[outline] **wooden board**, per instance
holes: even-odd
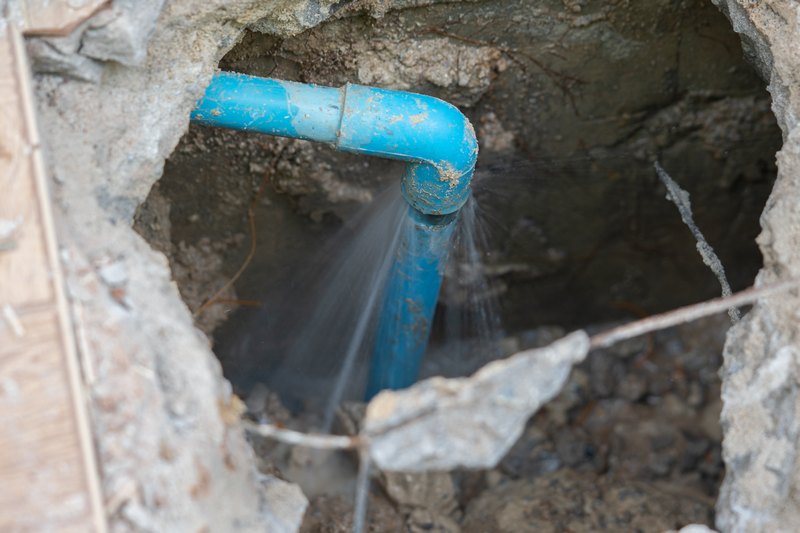
[[[22,30],[27,34],[44,35],[67,35],[82,22],[99,10],[110,6],[110,0],[71,0],[67,1],[49,0],[22,0],[20,4],[23,20]]]
[[[101,532],[106,530],[98,473],[88,421],[86,396],[80,375],[73,333],[66,302],[49,200],[34,117],[29,79],[22,40],[16,27],[6,25],[0,30],[0,208],[0,532],[59,531]]]

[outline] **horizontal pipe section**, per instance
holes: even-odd
[[[443,215],[455,212],[466,202],[470,191],[470,182],[477,157],[478,147],[472,125],[457,108],[437,98],[413,93],[381,89],[349,84],[341,89],[262,78],[232,73],[220,73],[215,76],[192,114],[192,120],[202,124],[329,143],[339,150],[356,153],[408,161],[401,186],[405,198],[416,210],[429,215]]]
[[[343,91],[339,89],[224,72],[214,77],[205,94],[192,113],[191,118],[194,122],[207,125],[247,131],[254,131],[270,135],[302,139],[333,144],[337,141],[343,106]]]

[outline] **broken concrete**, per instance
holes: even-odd
[[[797,363],[800,350],[797,309],[800,304],[797,294],[789,293],[771,298],[756,307],[728,335],[723,370],[722,409],[723,449],[727,472],[717,506],[717,524],[720,530],[735,532],[770,531],[795,531],[800,520],[800,504],[796,496],[800,483],[800,470],[797,453],[800,448],[800,421],[797,416],[800,399],[800,367]],[[761,219],[762,231],[757,241],[764,257],[764,266],[758,277],[759,284],[800,275],[800,212],[797,208],[800,201],[800,76],[800,5],[794,2],[766,1],[756,3],[743,0],[715,0],[742,38],[743,47],[766,80],[773,100],[772,107],[783,134],[784,144],[777,156],[778,177]]]
[[[473,468],[493,468],[520,436],[529,417],[560,391],[573,366],[584,359],[589,349],[589,337],[584,331],[577,331],[545,347],[521,352],[509,358],[490,363],[469,378],[454,379],[430,378],[402,391],[382,391],[368,404],[363,431],[370,444],[370,455],[377,466],[384,470],[412,472],[431,470],[449,470],[460,467]]]
[[[163,164],[188,126],[189,113],[225,52],[234,45],[246,26],[268,17],[273,26],[291,33],[325,16],[315,2],[292,2],[285,6],[254,1],[152,2],[114,2],[111,9],[99,12],[68,37],[30,38],[28,45],[37,72],[36,89],[44,148],[48,161],[68,287],[72,297],[97,449],[101,464],[103,489],[112,531],[293,531],[298,528],[307,502],[298,487],[256,471],[252,452],[237,423],[241,410],[204,336],[197,331],[172,279],[168,263],[130,228],[134,213],[162,172]],[[301,16],[292,11],[290,24],[282,21],[287,8],[303,8]]]

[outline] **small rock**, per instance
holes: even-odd
[[[594,396],[598,398],[605,398],[610,397],[613,393],[617,383],[621,380],[625,372],[624,367],[617,357],[607,351],[600,351],[588,360],[588,369],[592,391]]]
[[[456,488],[451,475],[447,472],[403,473],[405,472],[383,472],[380,480],[389,498],[402,508],[419,508],[434,512],[434,514],[448,516],[454,515],[458,510],[456,494]]]
[[[406,523],[406,530],[410,533],[460,533],[461,529],[457,522],[450,517],[434,513],[427,509],[414,509],[408,517]]]
[[[630,372],[617,384],[616,393],[623,398],[631,402],[637,402],[647,394],[647,381],[645,376],[635,372]]]
[[[116,287],[120,287],[126,284],[128,277],[127,269],[122,261],[117,261],[104,265],[98,269],[98,273],[105,284],[112,288]]]

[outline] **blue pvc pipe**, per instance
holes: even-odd
[[[402,242],[386,288],[377,334],[368,389],[369,396],[384,388],[404,388],[414,382],[427,342],[454,222],[452,216],[467,200],[478,150],[474,131],[468,120],[453,105],[429,96],[349,84],[339,89],[222,72],[215,76],[190,117],[202,124],[328,143],[338,150],[408,161],[401,185],[402,192],[411,207],[409,221],[413,228]]]
[[[257,132],[273,135],[336,144],[344,103],[341,89],[222,72],[215,76],[191,115],[193,121],[205,125]]]
[[[383,389],[400,389],[415,383],[427,345],[432,321],[442,280],[442,272],[446,262],[457,215],[434,216],[424,215],[409,207],[409,216],[406,223],[410,225],[410,231],[405,231],[387,282],[372,357],[366,394],[368,400]]]
[[[202,124],[329,143],[339,150],[408,161],[408,165],[402,181],[403,194],[408,203],[424,214],[441,215],[456,212],[469,197],[470,182],[477,157],[478,147],[473,128],[470,123],[457,108],[437,98],[412,93],[373,88],[350,84],[341,89],[222,72],[215,76],[191,116],[192,120]]]
[[[443,215],[455,212],[465,203],[469,195],[471,179],[477,157],[478,147],[472,125],[457,108],[439,99],[412,93],[373,88],[356,85],[347,85],[343,114],[337,148],[346,151],[409,161],[402,182],[403,195],[412,207],[427,215]]]

